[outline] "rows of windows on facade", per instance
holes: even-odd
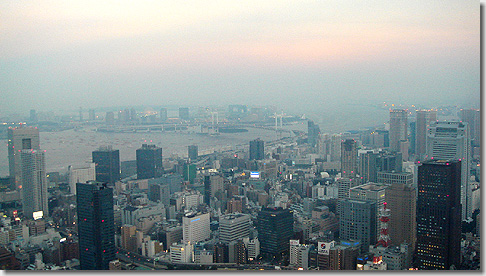
[[[1,179],[0,203],[2,207],[0,235],[0,269],[64,270],[225,269],[276,270],[473,270],[480,269],[480,137],[479,110],[469,109],[460,110],[455,118],[447,117],[443,110],[421,110],[391,109],[387,123],[376,128],[338,133],[324,133],[314,121],[307,120],[308,131],[272,141],[254,139],[239,149],[225,152],[199,153],[197,145],[187,145],[187,157],[165,158],[161,148],[153,144],[142,144],[135,152],[136,160],[121,161],[120,149],[102,145],[91,153],[92,160],[84,165],[69,165],[65,173],[46,171],[46,160],[50,152],[40,148],[42,134],[37,127],[22,125],[8,128],[8,149],[9,177]],[[230,116],[240,116],[248,109],[234,105]],[[188,110],[183,109],[181,115],[189,117]],[[131,113],[127,110],[126,121]]]

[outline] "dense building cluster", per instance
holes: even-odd
[[[178,118],[169,118],[165,107],[157,113],[141,114],[132,109],[106,113],[102,120],[90,109],[88,123],[97,125],[98,131],[112,133],[150,128],[160,131],[186,131],[196,124],[203,135],[223,136],[225,132],[239,132],[252,123],[279,133],[294,123],[307,123],[308,132],[293,131],[292,135],[270,141],[255,137],[239,148],[222,151],[201,152],[196,140],[187,145],[187,157],[163,156],[163,148],[148,142],[136,148],[136,160],[120,161],[120,149],[102,145],[92,152],[92,160],[84,165],[66,164],[67,172],[47,172],[45,159],[49,155],[41,148],[42,134],[36,126],[38,116],[32,111],[30,125],[8,127],[9,177],[1,179],[0,190],[1,217],[0,222],[0,269],[59,270],[205,269],[292,270],[480,270],[480,110],[470,109],[455,110],[457,114],[448,109],[390,109],[389,118],[383,118],[385,125],[340,133],[326,133],[312,120],[278,114],[262,108],[249,108],[243,105],[231,105],[226,112],[206,112],[206,123],[198,120],[189,108],[178,108]]]

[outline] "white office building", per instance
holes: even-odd
[[[70,192],[74,194],[76,194],[76,183],[86,183],[87,181],[91,181],[96,180],[95,163],[88,163],[82,166],[71,166],[73,165],[68,166],[68,177]]]
[[[198,214],[190,213],[183,217],[183,241],[194,243],[206,240],[210,238],[211,231],[210,230],[210,217],[209,213],[203,214]]]

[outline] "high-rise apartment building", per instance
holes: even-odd
[[[21,127],[23,126],[14,128],[10,127],[8,129],[8,148],[9,170],[9,174],[13,185],[16,189],[20,189],[19,187],[21,184],[21,165],[20,156],[22,150],[31,149],[38,150],[40,149],[39,130],[33,127]]]
[[[92,160],[95,164],[96,176],[96,181],[101,182],[106,182],[114,185],[116,181],[120,180],[120,159],[119,150],[115,150],[110,146],[106,147],[101,147],[97,150],[92,152]]]
[[[93,181],[97,178],[96,177],[95,163],[88,163],[82,166],[68,166],[68,182],[70,190],[71,193],[75,194],[76,192],[76,183],[85,183],[88,181]]]
[[[220,241],[227,244],[233,241],[238,241],[236,240],[242,239],[246,237],[249,237],[250,233],[250,216],[246,214],[238,213],[228,214],[220,217],[219,223]]]
[[[261,139],[257,139],[249,142],[249,159],[252,160],[262,160],[265,158],[264,149],[264,141],[260,140]]]
[[[137,179],[144,179],[157,178],[162,176],[164,172],[162,160],[162,148],[158,147],[155,145],[142,144],[142,147],[136,150],[137,170]]]
[[[377,238],[377,232],[376,228],[377,224],[377,211],[376,202],[365,200],[345,199],[340,202],[340,212],[339,233],[340,239],[349,240],[356,240],[360,242],[361,253],[367,252],[369,245],[373,245]]]
[[[469,145],[468,128],[467,123],[457,122],[435,122],[431,123],[427,133],[426,150],[426,160],[457,160],[461,161],[461,191],[462,219],[464,220],[472,216],[472,187],[469,183],[469,166],[470,168],[469,159]]]
[[[211,231],[210,230],[210,217],[209,213],[201,214],[196,214],[190,213],[182,218],[183,224],[183,241],[194,243],[206,240],[210,238]]]
[[[77,201],[79,249],[80,265],[81,270],[109,270],[109,262],[115,259],[115,238],[113,202],[113,189],[107,186],[106,183],[92,182],[86,183],[77,183],[76,187]]]
[[[408,121],[407,117],[408,111],[401,109],[394,109],[390,111],[390,120],[389,141],[389,146],[392,151],[400,152],[400,141],[407,141],[408,139],[407,135],[408,127]]]
[[[431,122],[435,122],[437,119],[437,110],[420,110],[416,112],[416,113],[415,146],[415,155],[417,161],[425,159],[426,149],[426,141],[427,129],[430,125]]]
[[[24,216],[32,219],[35,212],[42,211],[44,217],[48,215],[48,203],[47,182],[45,164],[45,156],[43,151],[37,150],[29,150],[25,149],[20,151],[21,169],[22,203]]]
[[[293,210],[285,209],[278,207],[280,208],[264,208],[258,213],[257,222],[257,228],[260,245],[260,252],[279,257],[289,250],[289,241],[292,237],[293,233]]]
[[[453,160],[432,160],[424,162],[418,169],[418,188],[417,211],[417,239],[415,259],[415,264],[419,269],[438,270],[448,270],[453,264],[457,269],[461,262],[461,205],[460,201],[461,189],[461,176],[462,172],[461,161]]]

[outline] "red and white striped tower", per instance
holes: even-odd
[[[388,223],[390,219],[390,209],[387,208],[387,203],[385,202],[383,203],[383,207],[384,208],[380,209],[380,217],[381,227],[380,236],[377,243],[375,247],[379,245],[381,245],[384,247],[388,247],[388,246],[390,242],[390,238],[388,232]]]

